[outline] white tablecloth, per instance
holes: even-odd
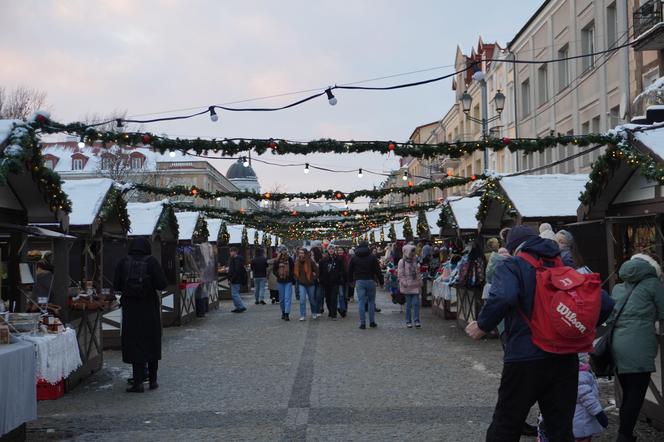
[[[57,334],[52,334],[33,336],[23,336],[22,338],[27,341],[33,343],[36,351],[36,373],[38,378],[44,380],[49,383],[54,384],[65,378],[82,365],[79,350],[78,343],[75,330],[67,328],[65,332]]]
[[[35,354],[32,343],[24,342],[17,342],[9,345],[0,345],[0,436],[13,430],[24,423],[37,418],[37,408],[35,374]]]

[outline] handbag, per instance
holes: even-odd
[[[634,287],[628,294],[624,302],[613,321],[608,326],[606,332],[593,343],[593,350],[590,354],[590,364],[594,373],[598,377],[611,377],[614,373],[614,361],[611,352],[613,334],[615,325],[628,302],[631,295],[636,287]]]

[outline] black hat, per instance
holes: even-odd
[[[514,250],[526,241],[535,237],[538,237],[538,235],[531,227],[524,225],[520,225],[511,229],[508,234],[506,243],[506,247],[511,254],[513,254]]]

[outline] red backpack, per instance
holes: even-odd
[[[536,269],[536,283],[532,315],[530,320],[520,308],[519,312],[531,330],[533,344],[544,351],[555,354],[568,354],[592,351],[601,305],[601,281],[598,273],[582,274],[574,269],[563,265],[560,258],[539,260],[528,254],[522,252],[517,255]],[[554,267],[544,267],[544,261],[552,263]]]

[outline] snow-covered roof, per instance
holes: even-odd
[[[254,239],[255,233],[257,229],[252,228],[248,228],[248,236],[249,244],[254,244]],[[262,231],[258,230],[259,239],[259,244],[262,244],[262,241],[264,233]]]
[[[113,184],[113,180],[106,178],[94,178],[96,179],[73,180],[63,180],[62,189],[68,196],[72,204],[72,210],[69,216],[69,224],[75,226],[92,225],[99,213],[106,197]]]
[[[642,143],[657,155],[661,159],[659,160],[664,160],[664,125],[660,128],[650,130],[640,131],[635,131],[634,134],[635,138]]]
[[[22,125],[24,124],[21,120],[9,119],[4,120],[0,119],[0,144],[2,144],[9,136],[11,132],[15,125]]]
[[[88,146],[81,148],[76,148],[63,144],[58,144],[54,145],[45,145],[42,151],[42,155],[53,155],[59,159],[53,170],[57,172],[80,173],[93,173],[101,170],[101,164],[102,158],[100,155],[102,149],[98,147]],[[157,163],[171,162],[172,163],[202,161],[199,158],[184,154],[178,151],[173,153],[173,157],[169,153],[163,154],[154,151],[148,148],[139,147],[131,149],[123,149],[122,154],[140,153],[145,157],[145,161],[142,166],[141,170],[148,171],[152,171],[157,170]],[[72,155],[75,153],[80,153],[86,156],[88,159],[82,170],[72,170]],[[111,151],[118,148],[114,147]]]
[[[401,221],[394,222],[396,234],[397,236],[397,240],[405,240],[404,233],[403,234],[404,228],[404,219],[400,220]],[[408,219],[410,222],[413,235],[416,235],[416,230],[417,220],[416,216],[409,216]],[[388,231],[385,233],[389,233],[390,224],[387,224]]]
[[[451,197],[446,200],[451,209],[459,229],[465,230],[476,229],[478,228],[478,222],[476,218],[480,203],[480,197],[467,197],[463,198]]]
[[[149,236],[153,234],[164,209],[164,204],[168,201],[166,200],[156,202],[140,203],[128,203],[127,207],[131,228],[128,236]]]
[[[220,230],[223,223],[222,219],[214,218],[207,218],[206,221],[209,234],[208,238],[208,242],[217,242],[218,240]]]
[[[568,175],[564,174],[551,174],[547,175],[523,175],[511,177],[504,177],[498,182],[522,217],[568,217],[575,216],[580,205],[579,196],[584,190],[589,177],[585,174]]]
[[[433,208],[435,209],[430,209],[425,212],[425,214],[431,235],[438,235],[440,230],[437,224],[439,220],[441,212],[442,212],[442,208]]]
[[[227,231],[229,235],[229,244],[241,244],[242,240],[242,231],[244,227],[243,225],[227,225]]]
[[[177,212],[176,216],[179,228],[179,240],[192,240],[194,233],[200,214],[199,212]]]

